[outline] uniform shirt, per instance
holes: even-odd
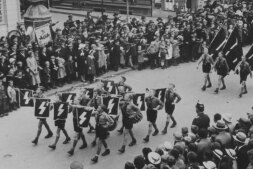
[[[207,129],[210,125],[210,118],[208,117],[209,116],[203,113],[199,113],[198,117],[197,117],[193,120],[192,125],[195,125],[199,127],[200,130],[202,128]]]
[[[132,103],[128,103],[124,102],[119,104],[121,105],[120,106],[122,110],[123,115],[125,118],[129,118],[131,115],[136,113],[137,112],[141,113],[140,112],[140,111],[138,107]]]
[[[181,98],[176,92],[172,92],[168,90],[167,90],[165,95],[166,99],[166,102],[169,103],[173,103],[177,97],[178,99],[179,97],[179,101]]]
[[[161,100],[155,97],[149,96],[150,97],[146,97],[145,100],[145,101],[147,105],[148,109],[153,109],[157,107],[159,104],[159,108],[157,109],[161,110],[162,109],[164,105]]]
[[[103,128],[107,128],[113,124],[114,122],[112,119],[107,113],[103,112],[101,113],[99,113],[95,114],[96,124],[103,127]]]

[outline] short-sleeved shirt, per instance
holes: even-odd
[[[146,104],[147,102],[147,107],[151,109],[156,108],[159,104],[162,108],[163,106],[163,105],[162,101],[155,97],[146,97],[145,100]]]

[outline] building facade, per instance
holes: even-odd
[[[9,31],[14,30],[16,29],[18,21],[19,22],[21,22],[20,1],[18,0],[0,0],[0,36],[5,36],[7,35]]]

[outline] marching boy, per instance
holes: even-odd
[[[60,132],[62,131],[66,138],[64,142],[62,143],[65,144],[66,144],[70,142],[71,140],[71,139],[68,134],[65,128],[65,126],[66,120],[61,119],[57,119],[56,121],[55,119],[55,125],[57,128],[55,142],[51,145],[47,146],[53,150],[55,150],[60,137]],[[58,101],[61,102],[62,98],[61,100],[61,95],[58,95],[59,99]]]
[[[106,141],[105,141],[108,135],[108,127],[112,126],[114,123],[113,119],[106,113],[107,109],[105,105],[101,105],[97,107],[97,112],[95,112],[96,126],[96,136],[99,140],[97,150],[97,152],[94,158],[91,159],[92,162],[97,163],[98,161],[98,156],[100,155],[102,144],[105,148],[105,150],[102,154],[102,156],[106,156],[106,155],[110,154],[110,151],[107,145]]]
[[[35,138],[32,142],[33,144],[37,145],[39,137],[42,131],[42,126],[44,125],[48,132],[48,133],[45,137],[45,139],[51,138],[53,135],[53,133],[50,128],[46,120],[46,118],[39,118],[38,116],[39,121],[38,125],[38,129],[37,134]],[[40,88],[39,87],[36,91],[36,92],[34,96],[36,98],[45,98],[45,97],[42,92]]]
[[[7,93],[9,100],[9,106],[10,112],[17,109],[17,104],[16,95],[16,91],[13,85],[13,80],[9,80],[7,89]]]

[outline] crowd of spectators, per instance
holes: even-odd
[[[45,91],[54,88],[61,87],[66,83],[71,83],[77,80],[88,83],[92,83],[94,79],[109,70],[118,71],[119,68],[131,67],[133,69],[141,70],[149,66],[153,69],[158,67],[163,68],[167,68],[172,65],[176,65],[181,62],[196,61],[203,52],[203,49],[209,45],[220,28],[225,27],[228,37],[234,27],[237,26],[240,33],[240,40],[243,45],[251,44],[253,40],[253,21],[252,1],[246,1],[236,0],[224,4],[219,1],[207,2],[206,6],[194,13],[179,13],[174,17],[169,16],[166,21],[159,17],[155,23],[153,20],[147,21],[145,17],[141,17],[141,21],[133,17],[129,23],[122,21],[116,12],[112,20],[106,16],[102,16],[95,21],[89,11],[83,21],[78,20],[74,20],[72,15],[70,15],[62,30],[52,23],[50,27],[53,41],[42,47],[36,43],[27,41],[24,28],[18,26],[19,36],[3,37],[0,38],[0,82],[1,80],[0,104],[4,107],[17,107],[15,106],[3,106],[9,104],[16,105],[14,88],[18,88],[35,90],[41,85]],[[8,110],[1,109],[0,117]]]
[[[142,154],[135,157],[133,162],[125,162],[125,169],[252,169],[253,167],[253,108],[251,113],[247,113],[246,118],[241,118],[235,123],[232,115],[228,113],[224,114],[215,114],[213,118],[213,122],[210,122],[210,119],[208,115],[204,113],[204,105],[199,103],[196,106],[197,117],[192,122],[190,129],[187,127],[182,127],[181,132],[174,132],[174,143],[166,141],[152,150],[149,146],[142,149]]]

